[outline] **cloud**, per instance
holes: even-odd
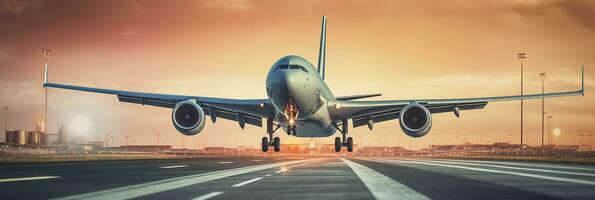
[[[32,11],[37,10],[44,5],[47,1],[45,0],[4,0],[0,1],[0,14],[9,14],[18,15],[23,13],[27,11]]]
[[[8,48],[6,47],[0,47],[0,61],[3,60],[11,58],[11,55],[8,54]]]
[[[595,31],[595,17],[593,17],[593,13],[595,13],[595,2],[582,0],[559,0],[555,1],[540,1],[536,3],[530,3],[524,2],[511,5],[511,10],[520,16],[526,18],[543,18],[547,19],[562,18],[567,18],[575,24],[592,31]]]
[[[575,0],[572,1],[560,1],[556,3],[557,7],[565,12],[569,16],[573,19],[580,25],[592,31],[595,31],[595,17],[593,17],[593,13],[595,13],[595,1]]]
[[[251,4],[246,0],[209,0],[204,2],[204,6],[205,5],[209,7],[216,7],[228,9],[233,10],[246,10],[252,8]]]

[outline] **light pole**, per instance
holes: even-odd
[[[550,144],[550,146],[552,142],[551,139],[551,133],[550,124],[551,120],[553,117],[552,115],[548,115],[547,117],[548,121],[547,130],[548,128],[548,144]]]
[[[158,148],[159,145],[159,134],[156,134],[156,143],[158,149],[159,147]]]
[[[521,97],[523,94],[523,61],[526,57],[526,54],[524,53],[518,53],[517,56],[518,59],[520,59],[520,79],[521,79],[520,83],[520,87]],[[520,131],[521,133],[520,148],[522,151],[523,147],[523,99],[521,99],[520,102],[521,104],[520,109],[521,129]]]
[[[542,112],[541,119],[542,117],[541,129],[542,135],[541,140],[541,144],[542,150],[544,147],[544,119],[546,112],[545,114],[544,107],[544,96],[543,98],[544,92],[544,81],[546,77],[546,73],[540,73],[540,76],[542,80]]]
[[[118,145],[115,145],[114,140],[115,137],[112,135],[113,136],[109,136],[109,139],[112,141],[110,143],[114,146],[116,147]]]
[[[7,116],[8,108],[7,106],[3,106],[2,109],[2,110],[4,114],[4,133],[2,134],[6,134],[7,130],[8,130],[7,127]],[[6,143],[6,138],[4,140]]]
[[[48,97],[48,91],[47,87],[43,87],[45,88],[45,116],[44,129],[46,142],[48,142],[49,137],[48,136],[47,126],[48,112],[48,108],[47,104],[48,100],[47,95]],[[42,49],[42,56],[46,57],[45,58],[45,69],[47,69],[48,63],[48,59],[51,55],[52,54],[51,49]]]
[[[57,129],[56,133],[58,133],[60,128],[60,117],[62,113],[60,112],[62,111],[55,111],[55,113],[57,120]]]

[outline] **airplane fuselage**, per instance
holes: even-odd
[[[271,68],[267,76],[266,83],[266,87],[267,95],[275,108],[275,120],[283,127],[284,131],[289,133],[290,129],[294,128],[294,136],[301,137],[326,137],[336,133],[336,128],[331,124],[333,121],[330,116],[327,107],[329,101],[335,100],[335,97],[322,79],[314,66],[304,58],[298,56],[290,55],[279,59]]]

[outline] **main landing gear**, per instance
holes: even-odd
[[[335,140],[335,150],[336,152],[340,152],[342,147],[347,147],[347,152],[352,152],[353,150],[353,138],[351,137],[345,137],[348,133],[348,121],[346,120],[342,120],[341,125],[341,129],[336,123],[332,123],[335,128],[341,132],[342,136],[343,137],[336,137]]]
[[[269,147],[273,147],[273,148],[275,152],[279,152],[280,150],[280,138],[278,137],[274,137],[273,139],[273,134],[276,130],[280,128],[280,126],[273,123],[273,119],[268,117],[267,122],[267,131],[268,137],[262,137],[261,145],[262,149],[263,152],[267,152],[269,148]],[[277,126],[274,129],[273,126]]]

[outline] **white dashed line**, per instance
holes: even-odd
[[[418,200],[422,199],[424,200],[429,198],[422,194],[400,183],[393,179],[382,174],[363,165],[341,158],[341,160],[347,164],[355,173],[366,186],[370,191],[375,198],[380,200],[387,199],[414,199]]]
[[[220,162],[217,163],[221,164],[227,164],[234,163],[234,161],[224,161]]]
[[[14,178],[0,179],[0,182],[9,182],[24,181],[39,180],[50,179],[61,178],[58,176],[38,176],[36,177],[32,177]]]
[[[252,179],[239,183],[238,183],[234,185],[231,186],[233,187],[240,187],[251,183],[259,180],[263,178],[261,177]]]
[[[251,160],[254,162],[259,162],[264,160]]]
[[[104,199],[117,200],[131,199],[141,197],[166,191],[174,190],[180,188],[197,184],[228,177],[258,171],[274,168],[286,165],[296,164],[309,161],[311,160],[299,160],[295,161],[279,162],[275,163],[258,165],[231,169],[204,173],[185,176],[172,178],[156,181],[133,185],[104,190],[59,198],[57,199],[84,199],[88,200],[95,199],[100,200]]]
[[[159,168],[166,169],[178,168],[189,167],[187,165],[177,165],[173,166],[165,166]]]
[[[266,174],[265,177],[268,177],[272,175],[273,174]]]
[[[279,170],[274,172],[275,173],[279,173],[284,172],[289,170],[287,168],[283,168]]]
[[[480,168],[455,165],[444,164],[425,162],[419,161],[397,160],[392,160],[376,159],[372,161],[391,163],[395,163],[399,162],[404,163],[409,163],[426,165],[455,168],[478,171],[495,173],[513,175],[527,177],[556,181],[574,183],[588,185],[595,186],[595,182],[593,181],[583,180],[570,178],[566,178],[549,176],[534,174],[524,173],[520,172],[506,171],[491,169]]]
[[[208,193],[206,194],[193,199],[194,200],[206,200],[219,195],[223,194],[223,192],[217,191],[218,192],[214,192]]]

